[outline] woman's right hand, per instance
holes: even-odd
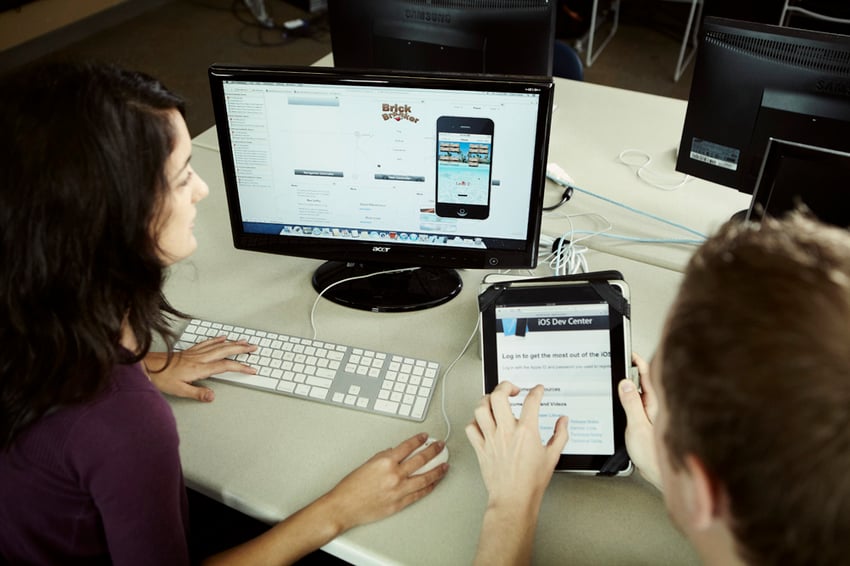
[[[337,536],[356,526],[381,519],[399,511],[430,493],[447,472],[449,466],[444,463],[425,473],[413,475],[421,466],[438,454],[443,447],[443,442],[436,442],[409,459],[406,458],[429,438],[423,433],[406,440],[397,446],[380,452],[345,477],[329,492],[279,523],[258,537],[209,558],[204,564],[216,565],[267,564],[290,564],[325,545]]]
[[[411,453],[425,443],[429,435],[422,433],[404,441],[396,447],[379,452],[344,478],[323,498],[332,508],[341,532],[359,525],[382,519],[395,513],[431,493],[448,471],[448,464],[442,464],[423,474],[410,475],[443,450],[444,442],[435,442],[408,460]]]

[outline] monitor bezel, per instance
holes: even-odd
[[[430,266],[452,268],[495,269],[536,267],[542,216],[542,207],[554,89],[552,78],[543,77],[393,72],[380,72],[320,67],[268,66],[214,64],[208,69],[216,124],[228,124],[224,96],[224,81],[267,82],[323,82],[328,84],[449,89],[480,91],[538,93],[540,97],[536,127],[533,169],[530,180],[527,232],[524,242],[516,240],[522,249],[493,248],[481,249],[415,244],[382,245],[371,242],[285,235],[248,233],[244,230],[229,131],[225,128],[217,128],[229,216],[234,246],[238,249],[299,257],[400,266]]]

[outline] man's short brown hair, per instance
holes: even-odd
[[[798,212],[781,220],[766,220],[759,226],[729,222],[700,248],[688,266],[681,289],[669,318],[661,350],[661,383],[670,417],[665,439],[674,466],[680,466],[686,454],[696,454],[730,497],[734,532],[741,557],[751,564],[847,564],[850,547],[850,232],[824,225]]]

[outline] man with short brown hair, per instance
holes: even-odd
[[[648,480],[663,490],[670,517],[688,538],[705,564],[846,564],[850,536],[850,232],[825,225],[796,212],[784,220],[766,219],[761,225],[728,223],[699,249],[690,261],[651,367],[635,356],[641,376],[641,393],[627,380],[618,389],[628,417],[627,443],[632,460]],[[532,449],[536,418],[497,421],[510,392],[508,383],[500,393],[484,399],[467,431],[476,450],[489,493],[500,493],[498,469],[512,467],[505,443],[524,447],[544,470],[534,470],[525,499],[536,509],[551,470],[552,444]],[[498,517],[498,505],[485,514],[478,559],[491,558],[490,547],[501,545],[500,553],[520,561],[529,561],[534,522]],[[528,415],[535,417],[540,395],[527,401]],[[503,536],[487,525],[495,525],[514,536]],[[563,445],[561,432],[552,437]],[[511,554],[510,541],[519,541]]]

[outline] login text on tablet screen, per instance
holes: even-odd
[[[556,420],[563,415],[569,416],[569,440],[564,454],[593,455],[614,454],[614,422],[611,408],[614,394],[611,375],[612,367],[608,303],[585,304],[534,306],[501,306],[496,309],[498,368],[499,379],[511,381],[523,391],[511,400],[513,412],[518,418],[528,390],[539,384],[544,385],[545,391],[540,411],[540,432],[544,443],[551,436]]]

